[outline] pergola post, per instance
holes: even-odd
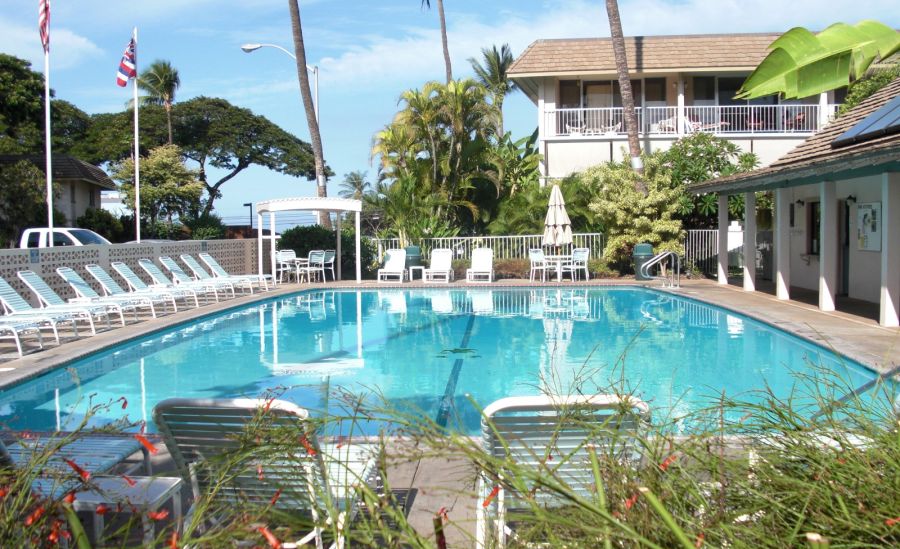
[[[790,218],[791,196],[789,189],[785,188],[778,188],[775,194],[775,221],[776,225],[774,239],[774,244],[776,288],[776,297],[781,300],[790,300]]]
[[[900,234],[900,173],[894,172],[886,172],[881,175],[882,211],[882,247],[881,254],[880,301],[879,324],[888,327],[895,327],[900,326],[900,270],[900,242],[893,242]]]
[[[257,215],[258,243],[257,249],[258,253],[258,274],[260,277],[264,277],[263,266],[263,254],[264,250],[263,245],[263,216],[258,210]],[[275,272],[272,273],[273,279],[273,286],[277,286],[277,282],[275,279]]]
[[[717,275],[719,284],[728,284],[727,276],[728,274],[728,195],[720,193],[718,197],[718,248],[717,267],[718,271]]]
[[[756,201],[755,192],[746,192],[744,198],[745,206],[744,211],[743,256],[743,289],[746,291],[755,291],[756,265]]]
[[[360,211],[355,212],[355,237],[356,259],[355,263],[356,273],[356,279],[357,283],[361,283],[361,262],[360,251],[361,247],[360,224]]]
[[[271,271],[273,274],[273,280],[277,269],[276,262],[276,235],[275,212],[270,210],[270,237],[271,241],[270,248],[270,255]]]
[[[336,212],[336,256],[335,261],[337,264],[337,280],[342,280],[341,257],[342,257],[341,244],[341,212]]]
[[[823,311],[834,311],[838,274],[838,237],[837,228],[838,224],[836,190],[836,183],[832,181],[824,181],[819,184],[820,203],[819,250],[820,271],[819,280],[819,308]]]

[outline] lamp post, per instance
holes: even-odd
[[[319,71],[318,66],[312,66],[306,65],[307,71],[312,73],[314,78],[314,112],[317,124],[319,121],[319,75]],[[241,49],[246,53],[250,53],[264,47],[272,47],[280,50],[288,55],[296,61],[296,55],[295,55],[285,48],[275,44],[267,44],[249,43],[241,46]]]
[[[253,214],[252,203],[244,203],[243,206],[246,207],[250,208],[250,230],[252,234],[253,226]]]

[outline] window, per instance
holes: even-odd
[[[820,244],[821,213],[820,202],[809,202],[807,205],[807,254],[812,255],[819,255],[821,242]]]
[[[580,81],[574,80],[564,80],[559,82],[559,108],[581,108]]]
[[[75,184],[71,184],[69,188],[70,188],[70,199],[72,203],[76,203],[76,191]]]
[[[97,191],[93,190],[92,189],[89,193],[89,206],[92,207],[96,207],[96,199]]]
[[[666,100],[666,78],[648,78],[644,80],[644,98],[647,105],[658,104],[654,106],[661,106],[665,104]]]
[[[742,77],[718,77],[718,89],[719,105],[745,105],[747,100],[737,100],[733,99],[737,92],[739,90],[745,79]]]
[[[73,240],[67,235],[56,231],[54,231],[53,236],[53,246],[56,247],[67,246],[71,246],[75,244]]]
[[[714,76],[695,76],[693,79],[693,98],[695,104],[714,105],[716,97],[716,84]]]

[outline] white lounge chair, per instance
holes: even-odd
[[[116,307],[99,304],[84,303],[74,304],[68,303],[52,290],[41,277],[31,270],[20,271],[16,274],[37,297],[42,306],[42,310],[67,312],[76,315],[79,319],[87,321],[91,329],[92,334],[96,334],[95,319],[106,319],[107,328],[111,329],[109,312]],[[120,309],[120,319],[122,326],[126,324]]]
[[[0,302],[5,313],[3,319],[8,322],[25,322],[34,323],[40,327],[50,329],[54,336],[56,343],[60,345],[59,328],[60,324],[71,324],[76,339],[78,337],[77,322],[82,316],[81,311],[74,311],[66,309],[38,309],[33,307],[19,295],[11,285],[0,276]]]
[[[494,272],[493,269],[493,250],[490,248],[475,248],[472,253],[471,267],[466,272],[466,282],[483,282],[492,283]]]
[[[223,277],[212,275],[206,271],[200,263],[192,256],[188,254],[181,254],[180,258],[193,274],[195,280],[199,281],[208,282],[212,281],[227,282],[233,285],[233,287],[240,287],[243,293],[248,290],[251,295],[253,294],[253,283],[249,278],[243,277],[234,277],[227,275]]]
[[[429,267],[423,270],[423,282],[427,283],[432,282],[442,282],[449,283],[454,277],[454,272],[452,266],[453,250],[445,248],[438,248],[431,251],[431,262]]]
[[[130,292],[123,289],[104,268],[96,264],[89,264],[84,267],[88,273],[99,283],[106,296],[132,297],[136,297],[149,300],[152,305],[151,310],[155,318],[155,305],[160,304],[165,306],[167,310],[170,304],[172,308],[172,312],[177,312],[177,307],[175,296],[171,292],[164,290],[155,290],[148,288],[144,291],[139,291],[135,290]]]
[[[217,303],[219,301],[217,287],[206,284],[198,284],[194,281],[190,280],[178,284],[174,284],[153,261],[147,258],[142,258],[138,260],[139,266],[147,273],[155,285],[162,287],[176,288],[194,293],[195,298],[200,294],[205,295],[208,304],[210,300],[210,296],[214,298]],[[115,263],[113,267],[118,271]]]
[[[23,355],[22,338],[27,335],[33,335],[37,337],[38,341],[38,349],[43,350],[43,342],[39,322],[22,319],[9,319],[0,317],[0,339],[13,339],[20,359]]]
[[[543,470],[565,484],[569,489],[589,499],[595,497],[593,476],[589,452],[592,447],[598,455],[611,455],[620,460],[636,463],[640,458],[635,435],[649,422],[649,406],[637,398],[612,395],[581,395],[555,396],[542,395],[527,397],[511,397],[498,400],[486,407],[482,414],[482,442],[484,451],[496,460],[511,459],[521,466]],[[503,547],[508,534],[507,517],[518,509],[530,509],[530,499],[543,506],[564,505],[571,502],[559,500],[536,484],[529,487],[534,493],[519,494],[505,488],[502,476],[499,481],[483,473],[479,475],[476,511],[476,547],[495,546]],[[495,487],[498,491],[491,497]]]
[[[398,282],[403,282],[406,276],[406,251],[403,249],[390,249],[386,251],[386,259],[383,267],[377,271],[377,282],[384,282],[389,281],[389,279],[396,278]]]
[[[205,288],[210,291],[215,291],[218,299],[218,292],[222,291],[226,296],[229,292],[232,299],[236,297],[234,284],[228,281],[221,281],[210,278],[201,280],[197,280],[188,275],[175,260],[168,256],[160,256],[159,260],[163,267],[168,271],[176,285],[186,285],[196,288]]]
[[[163,284],[157,282],[151,277],[155,281],[153,286],[147,285],[128,265],[123,262],[112,262],[111,266],[126,282],[131,291],[138,293],[149,292],[172,297],[174,302],[182,298],[187,303],[191,300],[193,301],[195,308],[199,307],[199,302],[197,292],[185,287],[177,288],[170,283]],[[165,280],[165,276],[156,268],[160,276]]]
[[[256,284],[259,289],[268,291],[269,287],[268,283],[273,279],[272,275],[266,274],[259,275],[257,274],[231,275],[223,268],[213,256],[206,252],[202,252],[198,254],[200,258],[210,269],[214,276],[225,279],[229,278],[246,279]]]
[[[73,290],[77,297],[69,300],[70,303],[102,304],[107,306],[108,310],[116,312],[124,319],[124,311],[133,311],[135,321],[138,321],[138,308],[145,307],[150,309],[152,317],[157,318],[153,301],[145,297],[125,296],[102,296],[93,289],[75,270],[69,267],[57,267],[57,273]]]
[[[229,461],[229,479],[226,486],[217,486],[216,498],[220,501],[253,501],[267,505],[277,491],[281,495],[272,505],[283,511],[308,512],[314,521],[312,531],[295,544],[299,546],[314,541],[319,548],[323,547],[323,528],[328,523],[336,525],[338,538],[332,546],[343,547],[344,541],[340,534],[357,509],[357,493],[354,486],[364,483],[374,487],[378,479],[376,463],[377,449],[375,445],[354,441],[339,443],[322,443],[311,430],[308,411],[291,403],[279,400],[249,399],[174,399],[163,400],[154,409],[153,415],[176,467],[186,481],[201,495],[210,487],[210,468],[223,458]],[[257,437],[266,432],[271,433],[270,445],[241,445],[240,437],[251,424]],[[271,440],[282,440],[289,434],[291,440],[290,449]],[[256,446],[263,450],[254,452]]]

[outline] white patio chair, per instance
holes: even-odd
[[[298,275],[298,280],[301,275],[306,275],[308,281],[312,282],[314,274],[317,279],[321,277],[323,284],[326,280],[325,275],[325,260],[326,252],[323,250],[311,250],[308,254],[305,264],[298,265],[297,269]]]
[[[147,285],[128,265],[123,262],[112,262],[111,266],[125,281],[131,291],[137,293],[148,293],[172,298],[173,307],[177,313],[176,301],[180,299],[187,304],[193,301],[195,308],[199,307],[199,299],[195,291],[185,287],[177,288],[169,283],[163,283],[157,282],[155,278],[151,276],[154,281],[154,286]],[[165,276],[156,268],[159,276],[165,279]]]
[[[481,282],[492,283],[494,274],[493,267],[493,250],[490,248],[475,248],[472,253],[471,267],[466,272],[466,282],[472,283],[475,282]]]
[[[582,272],[586,281],[589,279],[588,263],[590,254],[589,248],[574,248],[570,260],[565,262],[561,265],[561,269],[563,276],[568,273],[573,281],[578,280]]]
[[[289,282],[292,275],[297,276],[299,282],[299,277],[297,274],[297,257],[296,252],[292,249],[276,250],[276,275],[279,283],[285,282],[283,281],[286,274]]]
[[[336,280],[335,268],[336,254],[335,250],[325,250],[323,264],[325,272],[330,271],[332,277],[332,281]]]
[[[269,287],[268,283],[273,279],[272,275],[266,274],[255,274],[233,275],[229,274],[213,256],[205,251],[198,254],[200,258],[210,269],[213,275],[220,278],[234,278],[245,279],[255,283],[260,290],[268,291]]]
[[[432,250],[430,267],[423,270],[423,282],[427,283],[440,281],[448,283],[454,278],[454,272],[452,266],[453,253],[452,249],[441,248]]]
[[[92,336],[96,334],[95,320],[106,319],[107,329],[111,329],[110,310],[116,308],[108,305],[84,303],[72,304],[68,303],[52,290],[41,277],[32,271],[26,270],[17,272],[18,277],[38,298],[43,310],[50,312],[64,312],[77,315],[78,319],[87,321],[91,329]],[[125,319],[120,310],[120,319],[122,326],[125,326]]]
[[[241,276],[233,276],[225,274],[224,276],[211,274],[205,270],[198,260],[189,254],[181,254],[180,258],[185,265],[190,269],[193,274],[195,279],[199,281],[214,282],[220,281],[230,283],[236,287],[240,287],[244,294],[247,290],[252,296],[253,292],[253,282],[250,278]]]
[[[548,263],[545,257],[543,250],[539,248],[529,249],[530,272],[529,279],[533,282],[537,273],[540,272],[541,279],[542,283],[546,281],[546,274],[548,270],[555,270],[555,266]]]
[[[386,251],[386,256],[384,266],[377,271],[377,282],[386,282],[395,277],[398,282],[403,282],[406,276],[406,251],[403,249],[390,249]]]
[[[593,476],[589,452],[592,447],[598,455],[612,456],[622,461],[637,464],[641,458],[636,436],[649,422],[650,412],[647,404],[633,397],[610,395],[541,395],[503,398],[487,406],[482,413],[482,443],[484,451],[496,460],[514,460],[518,465],[544,471],[566,485],[568,489],[589,499],[595,497]],[[542,506],[561,506],[571,503],[534,484],[532,494],[520,494],[508,489],[500,472],[495,471],[493,477],[483,472],[479,474],[476,511],[476,547],[495,546],[503,547],[510,532],[507,518],[518,510],[527,510],[533,504],[527,500],[534,498]],[[493,498],[488,497],[496,487],[497,492]]]

